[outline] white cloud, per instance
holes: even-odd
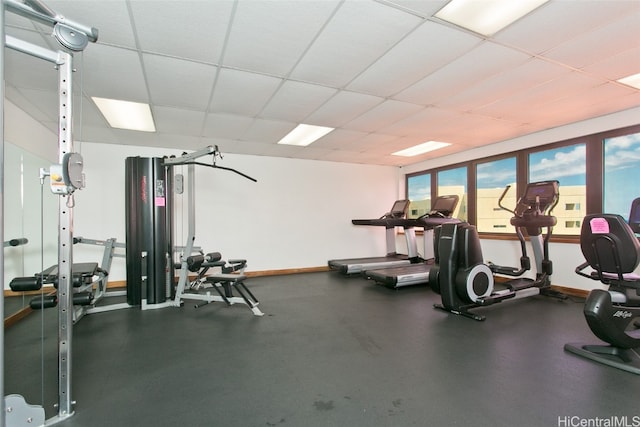
[[[568,152],[556,152],[552,158],[543,158],[537,163],[530,166],[531,181],[536,181],[552,177],[555,179],[568,176],[585,174],[586,166],[586,147],[583,145],[576,145],[574,149]]]

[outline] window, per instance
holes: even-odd
[[[510,224],[511,213],[499,207],[498,201],[508,185],[512,188],[505,194],[502,204],[509,208],[515,207],[517,194],[516,187],[516,157],[511,157],[494,161],[479,163],[476,168],[476,224],[479,232],[492,232],[509,233],[514,231]]]
[[[442,170],[437,173],[437,192],[438,196],[443,195],[458,195],[459,199],[458,205],[452,216],[461,220],[467,221],[467,167],[460,167],[454,169]]]
[[[586,205],[586,144],[576,144],[529,154],[529,182],[535,182],[547,180],[558,180],[560,185],[560,199],[552,214],[558,218],[557,226],[553,228],[555,234],[580,235],[580,229],[575,227],[576,222],[580,222],[586,214],[585,210],[578,208]],[[567,209],[568,205],[574,209]]]
[[[416,218],[430,211],[431,205],[431,174],[420,174],[420,175],[407,176],[407,196],[410,201],[408,213],[408,218]]]
[[[627,221],[632,201],[640,196],[640,133],[636,133],[617,137],[604,139],[604,170],[603,207],[605,213],[614,213],[622,215]]]
[[[640,124],[561,141],[550,141],[547,145],[519,150],[499,155],[413,173],[407,176],[407,190],[413,200],[425,200],[425,208],[415,208],[415,214],[426,212],[430,208],[431,194],[429,188],[433,187],[433,195],[457,194],[460,198],[459,206],[455,216],[477,226],[479,232],[490,238],[515,238],[514,229],[509,223],[510,214],[499,207],[497,201],[507,185],[512,185],[501,203],[508,208],[513,208],[517,197],[526,183],[547,180],[559,180],[560,198],[552,213],[558,220],[553,232],[556,241],[577,242],[584,216],[591,213],[607,212],[619,214],[627,219],[632,201],[640,196]]]

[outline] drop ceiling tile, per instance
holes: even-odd
[[[314,42],[291,74],[292,78],[341,88],[359,74],[413,29],[421,21],[417,17],[379,3],[359,1],[344,2]]]
[[[517,67],[507,70],[500,74],[492,77],[470,88],[464,92],[443,100],[437,104],[443,107],[450,108],[454,107],[460,111],[465,111],[474,109],[513,95],[518,92],[562,76],[568,70],[559,65],[539,59],[533,59]]]
[[[131,1],[131,8],[141,50],[147,52],[160,53],[165,55],[217,64],[221,56],[234,2],[230,0],[202,1]]]
[[[288,80],[283,83],[259,115],[263,117],[284,120],[296,123],[302,122],[307,116],[318,108],[330,98],[337,93],[336,89],[328,88],[324,86],[314,85]]]
[[[193,151],[201,149],[209,145],[202,141],[202,138],[180,134],[174,134],[156,133],[154,140],[154,146],[159,147],[163,147],[169,149],[176,149],[178,148],[185,151]],[[211,162],[210,158],[203,158],[203,162]]]
[[[74,102],[74,134],[83,140],[193,150],[211,143],[228,152],[390,165],[409,164],[443,155],[444,151],[421,158],[405,158],[389,155],[403,144],[433,139],[455,143],[446,153],[454,153],[483,144],[640,106],[640,92],[610,81],[640,71],[640,33],[636,24],[640,11],[640,1],[552,1],[461,56],[452,57],[450,36],[459,41],[471,36],[430,17],[449,0],[305,1],[222,0],[217,2],[113,0],[99,2],[46,0],[47,5],[82,23],[99,29],[100,40],[75,57],[74,89],[79,88],[87,95]],[[57,131],[57,75],[49,63],[7,49],[5,59],[5,97],[53,131]],[[151,100],[159,131],[153,134],[109,129],[89,97],[93,95],[145,102]],[[307,148],[278,146],[275,141],[299,120],[339,128]],[[58,50],[49,27],[7,12],[7,33],[52,50]],[[548,66],[530,66],[538,60],[546,60],[563,71],[556,74]],[[216,64],[229,73],[218,79]],[[420,34],[436,43],[423,46]],[[415,80],[419,81],[398,93],[398,88]],[[219,114],[205,114],[206,108],[215,108]],[[136,37],[142,50],[137,52]]]
[[[522,123],[514,122],[507,120],[488,117],[469,113],[462,116],[460,125],[456,132],[456,143],[474,147],[498,142],[511,137],[519,136],[519,133],[524,129]]]
[[[90,96],[96,96],[138,102],[149,102],[148,95],[141,65],[140,58],[136,52],[105,45],[97,44],[88,47],[83,54],[83,60],[77,65],[81,68],[83,85],[86,87],[85,92]]]
[[[348,129],[369,132],[378,130],[384,127],[401,120],[408,116],[412,115],[425,108],[417,105],[394,100],[387,100],[380,104],[353,120],[342,126]]]
[[[210,114],[207,114],[203,136],[210,138],[216,138],[239,139],[251,125],[254,119],[237,115],[214,113]]]
[[[333,127],[339,127],[367,111],[383,102],[384,98],[343,90],[339,92],[333,97],[306,118],[306,121],[311,124]]]
[[[202,131],[205,118],[205,113],[202,111],[198,111],[175,108],[156,105],[152,107],[152,111],[157,131],[161,133],[167,133],[179,135],[194,136],[198,136],[202,135]]]
[[[267,155],[272,145],[258,142],[241,141],[233,140],[218,140],[217,144],[223,155],[228,153],[231,154],[239,154],[259,156]],[[263,178],[255,176],[259,180]]]
[[[260,155],[276,157],[295,157],[295,154],[303,149],[303,147],[289,145],[271,144],[261,144],[255,149]]]
[[[555,102],[546,105],[544,109],[538,109],[531,112],[532,122],[539,126],[543,124],[557,126],[584,120],[613,112],[620,111],[640,105],[640,92],[635,90],[612,83],[604,84],[583,92],[578,92],[572,96],[563,98]]]
[[[449,2],[449,0],[431,0],[427,1],[421,0],[383,0],[383,3],[394,4],[403,9],[422,17],[427,18],[432,16]]]
[[[82,129],[82,133],[76,137],[76,141],[85,141],[93,143],[122,144],[127,142],[121,142],[111,129],[104,126],[89,125],[85,125]]]
[[[623,17],[608,24],[581,35],[544,53],[544,57],[550,58],[576,68],[582,68],[630,49],[636,49],[640,47],[640,7],[637,12]]]
[[[239,1],[233,17],[224,59],[224,66],[286,77],[329,18],[338,5],[338,1],[255,1]]]
[[[388,97],[406,88],[467,52],[480,43],[481,39],[469,33],[457,30],[434,22],[427,21],[401,41],[347,86],[347,89]],[[447,43],[441,43],[440,40],[447,40]]]
[[[600,61],[588,66],[583,69],[584,72],[610,80],[617,80],[640,72],[640,47],[627,50],[614,56],[604,58]]]
[[[315,147],[326,149],[344,149],[350,145],[354,141],[362,138],[368,134],[361,132],[342,129],[335,129],[335,130],[326,135],[312,144]]]
[[[129,130],[119,129],[112,129],[113,133],[119,141],[126,141],[126,145],[130,145],[146,147],[152,147],[157,146],[158,138],[158,134],[155,132],[142,132]]]
[[[494,36],[495,40],[509,45],[516,46],[529,52],[539,54],[607,23],[612,20],[629,13],[633,13],[639,7],[639,3],[634,0],[629,1],[623,0],[615,1],[584,0],[580,1],[550,1]]]
[[[396,99],[423,105],[430,105],[462,92],[476,84],[508,69],[522,64],[529,60],[530,56],[516,50],[498,45],[490,42],[484,42],[462,57],[443,67],[395,96]]]
[[[218,68],[214,66],[190,61],[149,54],[144,54],[143,58],[147,80],[153,103],[168,106],[190,108],[204,111],[207,106]]]
[[[308,146],[300,149],[295,152],[293,157],[301,159],[314,160],[319,160],[324,159],[327,155],[336,150],[322,148],[318,148],[313,146]]]
[[[364,159],[372,160],[379,156],[368,156],[362,153],[342,150],[333,150],[328,152],[323,156],[322,160],[325,161],[337,162],[356,163],[370,163]]]
[[[535,86],[523,91],[477,109],[473,111],[479,114],[493,117],[519,121],[526,123],[531,122],[531,113],[533,110],[546,108],[546,106],[564,98],[588,91],[592,88],[603,84],[602,80],[590,76],[584,73],[575,71],[576,72],[568,72],[557,78],[545,83]]]
[[[265,119],[258,118],[253,121],[242,134],[241,139],[247,141],[252,141],[264,143],[276,143],[292,130],[297,125],[291,122]]]
[[[255,117],[264,107],[267,102],[273,95],[282,83],[281,79],[260,74],[228,69],[222,69],[218,78],[212,100],[210,106],[210,111],[218,113],[241,114],[251,117]]]
[[[399,139],[399,137],[395,135],[390,135],[379,133],[370,133],[348,143],[344,147],[340,147],[341,149],[345,149],[349,151],[354,151],[367,152],[378,148],[385,145],[390,144]]]
[[[455,111],[431,107],[418,111],[418,112],[392,124],[379,129],[379,132],[391,135],[406,135],[410,134],[415,136],[420,135],[423,140],[422,142],[434,139],[442,141],[443,140],[438,138],[440,128],[451,128],[450,123],[457,123],[461,118],[461,113]]]

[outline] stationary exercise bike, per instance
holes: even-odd
[[[502,201],[508,190],[509,185],[502,194],[498,203],[501,208],[513,213],[510,223],[515,227],[522,254],[519,268],[501,266],[490,263],[484,263],[478,233],[475,227],[465,222],[455,224],[444,224],[436,229],[435,264],[430,271],[429,278],[430,287],[441,296],[442,304],[435,304],[433,307],[481,321],[485,316],[470,312],[474,308],[495,304],[507,300],[542,294],[563,299],[567,297],[551,289],[550,277],[552,273],[552,263],[549,257],[548,244],[556,218],[551,213],[559,199],[559,185],[557,180],[528,183],[523,196],[519,199],[515,210],[504,208]],[[525,230],[529,237],[536,262],[536,278],[520,277],[532,268],[526,248]],[[494,274],[514,277],[501,284],[505,289],[494,291]]]
[[[596,289],[591,291],[585,303],[584,314],[590,328],[595,335],[608,344],[585,344],[571,343],[564,346],[565,350],[597,362],[636,374],[640,374],[640,309],[640,275],[634,273],[640,263],[640,244],[635,233],[640,233],[640,197],[633,201],[628,225],[621,216],[613,214],[595,214],[586,216],[582,225],[580,241],[582,251],[586,261],[575,269],[577,274],[600,282],[608,286],[608,290]],[[592,268],[590,272],[584,272],[588,267]]]

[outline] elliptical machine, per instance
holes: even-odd
[[[595,335],[607,344],[589,344],[569,343],[564,346],[565,350],[597,362],[636,374],[640,374],[640,300],[640,275],[633,273],[640,263],[640,245],[636,233],[640,234],[640,197],[633,200],[628,225],[621,216],[613,214],[594,214],[586,216],[582,225],[580,241],[582,251],[586,261],[575,269],[577,274],[600,282],[608,286],[608,290],[596,289],[591,291],[585,303],[584,314],[590,328]],[[588,267],[592,268],[589,273],[583,271]]]
[[[556,180],[528,183],[523,196],[519,200],[514,210],[507,209],[501,203],[510,187],[506,187],[500,198],[498,203],[501,208],[513,213],[510,223],[515,227],[521,248],[520,268],[507,267],[488,263],[484,263],[478,233],[475,227],[465,222],[456,224],[444,224],[436,229],[435,264],[429,272],[429,285],[437,293],[441,295],[442,303],[433,307],[480,321],[484,320],[485,316],[470,312],[474,308],[491,305],[509,299],[516,299],[541,294],[565,299],[563,295],[551,289],[550,277],[552,273],[552,263],[549,257],[548,243],[557,219],[550,214],[558,202],[559,194],[559,184]],[[536,278],[519,277],[531,269],[531,263],[526,250],[525,230],[528,235],[533,249],[536,262]],[[500,284],[505,288],[494,292],[494,273],[514,277]],[[542,229],[547,230],[543,237]]]

